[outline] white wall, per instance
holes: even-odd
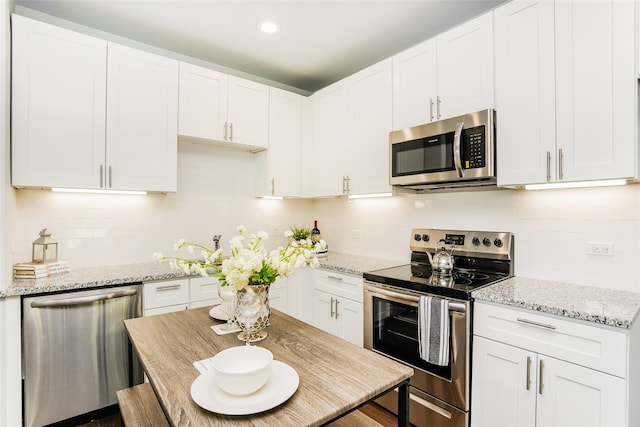
[[[212,239],[213,234],[222,234],[222,245],[228,248],[228,240],[236,233],[236,225],[245,225],[249,232],[264,230],[271,234],[272,224],[280,224],[284,227],[311,222],[309,201],[289,201],[285,202],[254,199],[253,155],[248,152],[222,148],[180,143],[178,159],[178,193],[152,194],[145,196],[66,194],[37,190],[17,190],[16,201],[20,215],[17,223],[12,226],[13,252],[14,262],[28,260],[31,256],[31,242],[37,238],[40,229],[47,228],[59,243],[59,258],[69,261],[72,268],[100,265],[122,264],[152,261],[153,252],[172,253],[173,244],[181,238],[213,246]],[[267,243],[267,247],[274,247],[283,242],[283,238],[273,237]]]
[[[313,217],[318,220],[322,234],[331,250],[404,260],[409,260],[408,246],[412,227],[474,230],[509,231],[515,233],[515,273],[519,276],[591,285],[599,287],[640,291],[640,185],[595,189],[552,190],[533,192],[508,190],[404,196],[387,199],[374,199],[364,200],[324,199],[316,200],[313,205]],[[613,242],[614,257],[586,255],[586,242]],[[352,230],[362,230],[362,239],[352,239]]]

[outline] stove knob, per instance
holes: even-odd
[[[422,235],[422,239],[424,242],[428,242],[430,239],[429,235],[425,234]]]
[[[503,243],[501,239],[497,238],[494,241],[494,245],[499,248],[503,246]]]
[[[477,237],[473,237],[472,242],[473,245],[476,246],[480,245],[481,242],[479,238]]]
[[[421,239],[421,235],[419,234],[415,234],[414,236],[414,240],[416,241],[420,241]]]
[[[483,245],[488,247],[491,246],[492,243],[490,239],[485,237],[483,240]]]

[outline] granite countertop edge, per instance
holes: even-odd
[[[640,293],[621,290],[520,277],[513,277],[472,292],[472,297],[477,301],[483,301],[530,310],[534,311],[618,328],[629,329],[637,318],[640,310]]]
[[[153,281],[177,279],[190,277],[190,275],[179,269],[172,269],[168,263],[151,261],[144,263],[136,263],[120,265],[85,267],[74,269],[72,265],[70,272],[39,279],[14,279],[6,289],[0,290],[0,298],[31,295],[115,286],[119,285]],[[319,259],[319,268],[353,275],[362,276],[363,272],[405,264],[407,262],[340,253],[329,253],[328,255]]]

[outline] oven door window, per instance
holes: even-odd
[[[455,170],[453,155],[453,147],[454,133],[450,132],[445,134],[398,143],[392,144],[392,176],[396,177],[426,173],[432,173],[450,171]]]
[[[451,381],[451,363],[444,367],[431,364],[420,358],[418,340],[418,307],[372,296],[373,317],[372,346],[377,351],[413,366]]]

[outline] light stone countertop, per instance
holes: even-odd
[[[611,326],[629,329],[635,320],[640,309],[640,293],[564,283],[518,277],[514,277],[472,292],[474,300],[489,302],[532,310],[539,312]]]
[[[168,262],[151,262],[146,263],[106,266],[87,267],[74,269],[71,265],[71,272],[40,279],[14,279],[6,289],[0,291],[0,298],[12,296],[30,295],[90,288],[96,288],[147,281],[166,280],[188,277],[182,270],[171,268]],[[321,268],[360,276],[367,271],[400,265],[406,262],[372,258],[368,257],[330,252],[327,257],[319,258]]]

